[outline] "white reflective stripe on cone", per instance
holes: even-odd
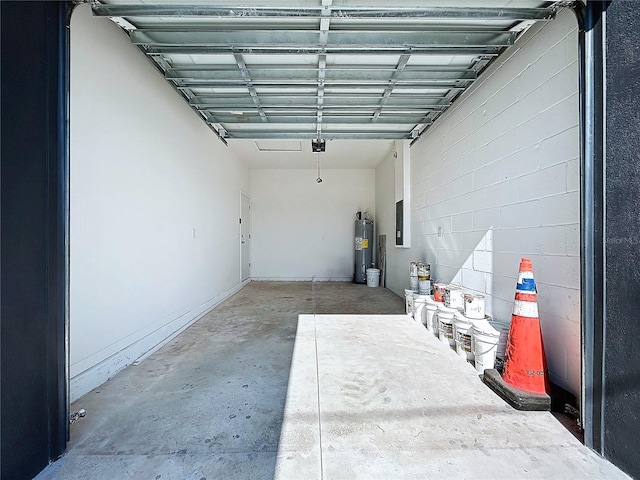
[[[537,302],[531,302],[527,301],[515,300],[513,311],[513,315],[531,318],[538,318],[538,309]]]

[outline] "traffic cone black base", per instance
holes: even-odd
[[[493,369],[487,369],[480,377],[485,384],[514,408],[518,410],[533,411],[551,411],[551,397],[545,393],[540,394],[528,392],[512,386],[504,382],[503,378],[497,370]]]

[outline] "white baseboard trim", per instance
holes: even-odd
[[[225,300],[237,292],[252,280],[249,279],[224,292],[201,305],[192,309],[172,320],[150,333],[140,338],[121,350],[71,378],[70,381],[69,402],[72,403],[87,393],[103,384],[129,365],[135,365],[149,356],[165,345]]]
[[[352,282],[354,277],[314,277],[316,278],[308,277],[252,277],[252,281],[270,281],[293,282],[303,282],[301,281],[309,282],[313,280],[317,281],[338,282]]]

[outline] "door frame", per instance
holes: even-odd
[[[251,280],[251,209],[251,197],[241,189],[240,194],[239,235],[240,259],[240,282],[242,283],[247,282]],[[243,278],[243,261],[242,232],[243,228],[242,224],[243,216],[243,197],[248,200],[249,211],[248,218],[249,234],[248,261],[248,266],[249,274],[247,278]]]

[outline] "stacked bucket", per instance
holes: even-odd
[[[549,410],[551,405],[549,393],[550,387],[537,306],[537,291],[533,275],[533,269],[530,259],[524,257],[521,261],[511,322],[498,322],[485,313],[484,296],[463,291],[460,285],[431,282],[429,265],[411,261],[410,272],[411,288],[405,290],[407,313],[438,337],[440,341],[455,349],[458,355],[468,361],[473,361],[484,382],[517,410]]]
[[[485,314],[484,296],[469,292],[463,292],[462,286],[437,282],[431,283],[429,265],[411,261],[410,270],[411,288],[405,290],[406,311],[444,343],[455,349],[458,355],[468,361],[474,361],[477,371],[481,373],[486,369],[501,368],[504,359],[510,324],[493,320],[490,316]],[[429,293],[425,287],[421,289],[427,272]],[[416,284],[419,290],[413,291]]]

